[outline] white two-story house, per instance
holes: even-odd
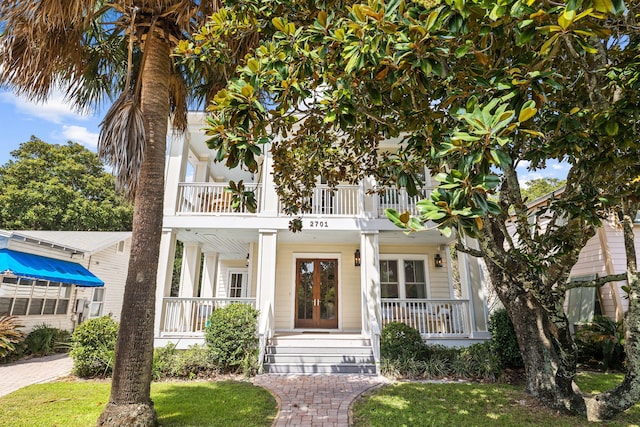
[[[260,311],[258,330],[265,369],[274,372],[367,372],[378,357],[380,331],[388,321],[402,321],[418,329],[426,340],[441,344],[461,346],[487,339],[487,309],[480,271],[474,258],[457,253],[458,273],[453,271],[448,239],[435,230],[407,235],[392,224],[383,214],[386,207],[415,212],[415,203],[420,197],[409,197],[403,189],[387,188],[384,193],[372,195],[368,190],[375,189],[374,180],[366,180],[358,185],[342,185],[333,189],[319,183],[311,202],[312,209],[302,215],[303,231],[295,233],[288,230],[290,217],[282,213],[272,178],[272,160],[266,149],[257,174],[228,169],[212,160],[216,154],[207,147],[202,115],[191,114],[189,130],[183,135],[169,137],[163,229],[156,300],[155,345],[161,346],[172,341],[181,347],[204,342],[204,329],[207,317],[216,307],[232,302],[250,303]],[[247,188],[254,189],[258,203],[257,213],[235,212],[231,207],[231,195],[225,192],[229,180],[243,180]],[[179,289],[172,294],[171,287],[176,241],[181,241],[184,247]],[[331,357],[320,359],[318,353],[332,353]],[[429,185],[423,189],[423,196],[429,193]]]

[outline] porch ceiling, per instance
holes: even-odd
[[[217,252],[220,259],[245,259],[250,249],[250,243],[258,242],[258,232],[253,230],[204,229],[192,230],[190,229],[178,230],[177,239],[185,243],[201,243],[203,252]]]
[[[258,241],[258,230],[226,229],[183,229],[178,231],[177,236],[178,240],[187,243],[194,242],[201,243],[203,251],[218,252],[221,259],[244,259],[250,250],[250,244]],[[278,241],[283,243],[318,244],[336,244],[350,243],[356,246],[360,243],[360,232],[356,230],[348,231],[319,231],[307,229],[297,233],[282,230],[278,234]],[[451,239],[446,238],[436,231],[429,231],[407,235],[400,231],[383,231],[379,231],[379,241],[381,245],[396,245],[429,244],[437,245],[450,243]]]

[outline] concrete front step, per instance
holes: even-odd
[[[320,373],[329,374],[333,373],[376,374],[376,368],[370,341],[357,334],[290,334],[275,336],[265,350],[264,371],[270,373],[307,374]]]
[[[362,364],[374,364],[375,362],[372,354],[369,351],[369,354],[361,354],[357,355],[351,354],[303,354],[299,353],[295,354],[265,354],[265,363],[281,363],[310,365],[319,364],[349,364],[353,363]]]

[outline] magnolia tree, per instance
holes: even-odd
[[[527,390],[548,406],[602,420],[628,408],[640,399],[640,294],[632,225],[639,199],[638,93],[640,77],[640,33],[637,26],[639,3],[619,0],[573,0],[566,2],[531,0],[420,0],[297,2],[293,0],[240,1],[214,15],[210,24],[199,32],[197,42],[180,46],[186,61],[206,61],[225,45],[219,41],[233,28],[258,26],[266,37],[259,47],[238,66],[236,77],[215,97],[207,130],[219,161],[256,170],[258,157],[268,146],[274,159],[274,178],[280,198],[291,215],[302,211],[320,173],[332,184],[373,176],[380,187],[394,184],[414,195],[421,183],[419,172],[427,165],[439,185],[419,206],[419,217],[388,210],[388,217],[400,227],[415,232],[431,226],[458,237],[457,249],[485,259],[497,293],[513,321],[526,368]],[[628,280],[629,311],[625,319],[628,372],[622,384],[607,393],[586,397],[575,384],[576,348],[563,307],[570,272],[582,248],[612,211],[625,231],[627,274],[600,278],[583,286],[600,286],[612,280]],[[519,184],[517,166],[526,160],[531,170],[543,169],[551,158],[570,166],[564,191],[536,213],[540,224],[534,228]],[[392,153],[378,149],[380,141],[396,138],[400,148]],[[479,250],[465,246],[466,236],[478,239]],[[301,222],[293,220],[292,229],[299,229]]]

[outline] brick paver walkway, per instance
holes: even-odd
[[[0,396],[3,396],[28,385],[47,382],[51,381],[57,378],[69,375],[73,367],[73,363],[67,354],[57,354],[55,355],[30,359],[6,365],[0,365]]]
[[[257,376],[253,380],[254,384],[265,387],[278,397],[280,409],[274,427],[290,426],[303,427],[349,427],[349,407],[355,398],[370,388],[383,384],[387,381],[382,377],[358,375],[299,375],[266,374]]]

